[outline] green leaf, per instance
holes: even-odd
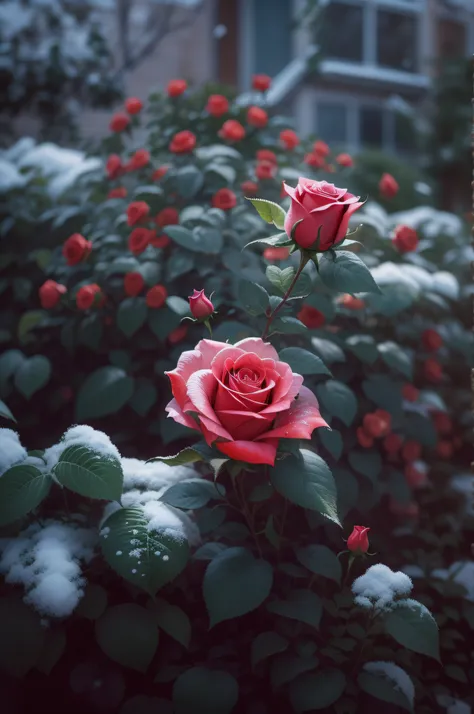
[[[125,667],[144,673],[147,669],[153,658],[158,645],[158,630],[153,615],[143,607],[133,603],[123,603],[110,608],[96,621],[95,628],[96,639],[101,649],[109,658]]]
[[[298,455],[291,455],[284,459],[277,461],[275,466],[270,472],[271,481],[276,490],[293,503],[307,509],[318,512],[340,526],[337,511],[335,482],[328,466],[322,458],[308,449],[300,449]]]
[[[103,317],[98,313],[93,313],[83,318],[77,330],[77,342],[86,346],[93,350],[97,351],[99,347],[103,332]]]
[[[310,590],[304,589],[299,589],[290,591],[286,600],[278,600],[270,602],[267,606],[267,610],[273,613],[308,624],[318,630],[322,614],[322,602],[319,596]]]
[[[137,378],[135,385],[135,389],[129,403],[131,408],[141,417],[145,417],[156,402],[158,394],[157,390],[152,381],[146,378]]]
[[[269,514],[268,518],[265,526],[264,533],[268,541],[274,548],[279,549],[280,545],[280,537],[275,528],[273,514]]]
[[[342,671],[334,669],[325,669],[314,674],[310,673],[306,673],[291,683],[289,693],[292,706],[296,712],[302,712],[322,709],[326,709],[336,702],[340,698],[344,691],[346,684],[346,678]]]
[[[15,372],[14,381],[16,387],[24,397],[28,400],[39,390],[47,384],[51,376],[52,367],[49,359],[42,355],[38,355],[24,359],[19,367]]]
[[[382,462],[380,454],[377,452],[362,451],[354,450],[349,453],[348,457],[349,463],[356,472],[370,479],[372,482],[375,481],[380,473],[382,466]]]
[[[391,341],[387,341],[378,345],[378,351],[385,364],[395,371],[399,372],[411,380],[413,377],[413,365],[412,360],[405,350],[397,344]]]
[[[282,232],[268,237],[260,238],[256,239],[246,244],[244,247],[245,249],[251,245],[262,243],[261,244],[269,245],[273,247],[282,247],[291,245],[292,241],[290,240],[285,232]]]
[[[404,647],[418,653],[426,655],[440,661],[439,646],[439,633],[437,624],[431,613],[423,604],[411,599],[397,601],[395,608],[386,616],[384,625],[385,631]]]
[[[130,297],[123,300],[118,307],[116,319],[118,328],[124,333],[126,337],[131,337],[142,327],[146,320],[148,311],[145,299],[140,297]]]
[[[42,472],[30,464],[19,464],[9,469],[0,476],[0,525],[11,523],[25,516],[37,507],[47,495],[50,489],[52,482],[50,475]]]
[[[352,353],[361,361],[368,364],[372,364],[377,360],[378,356],[377,346],[373,337],[366,335],[353,335],[347,339],[345,344]]]
[[[272,587],[273,577],[273,571],[271,565],[265,560],[255,559],[250,551],[242,547],[232,547],[223,551],[210,562],[204,575],[203,588],[203,593],[210,619],[210,628],[221,622],[241,616],[259,607],[268,596]]]
[[[169,258],[165,268],[168,279],[171,281],[193,270],[194,266],[194,261],[192,256],[183,252],[175,252]]]
[[[324,545],[313,544],[302,548],[298,548],[295,553],[299,562],[314,574],[320,575],[335,581],[339,583],[342,575],[342,570],[340,562],[334,552]]]
[[[409,413],[411,414],[406,414],[403,426],[403,430],[406,437],[414,439],[424,446],[429,448],[433,448],[436,446],[438,438],[435,427],[431,419],[417,413]]]
[[[20,343],[27,343],[30,337],[29,333],[33,328],[44,320],[47,314],[44,310],[34,310],[23,313],[18,323],[17,333]]]
[[[177,170],[174,177],[179,194],[185,199],[190,199],[197,194],[203,185],[204,181],[203,173],[195,166],[191,165],[187,165]]]
[[[152,331],[160,341],[164,341],[172,331],[180,325],[181,319],[179,315],[166,306],[160,309],[153,309],[149,310],[148,321],[149,326]]]
[[[365,264],[355,253],[347,251],[339,251],[332,256],[324,252],[319,258],[319,275],[324,284],[329,288],[335,291],[352,294],[357,293],[380,293],[382,292],[374,280],[370,271]]]
[[[343,442],[341,434],[339,431],[334,429],[320,428],[317,433],[323,445],[329,452],[335,460],[339,459],[343,450]]]
[[[266,276],[269,281],[281,295],[285,294],[289,288],[295,276],[296,272],[295,268],[291,266],[284,269],[282,269],[274,265],[268,265],[266,271]]]
[[[21,351],[14,349],[5,351],[0,357],[0,391],[3,393],[8,384],[8,380],[14,375],[26,358]]]
[[[289,641],[277,633],[272,631],[260,633],[252,642],[251,655],[252,668],[255,668],[258,663],[267,658],[275,654],[285,651],[289,645]]]
[[[345,383],[335,380],[328,380],[323,384],[317,386],[317,395],[322,404],[331,416],[339,418],[347,426],[351,425],[356,415],[358,407],[357,399],[353,391]]]
[[[198,714],[198,711],[207,714],[230,714],[237,703],[239,692],[239,685],[233,676],[227,672],[216,669],[208,669],[204,667],[194,667],[187,670],[176,679],[173,688],[173,702],[175,714]]]
[[[296,318],[289,316],[277,318],[271,323],[270,334],[301,334],[307,332],[307,327],[300,321]]]
[[[166,234],[176,243],[182,247],[195,252],[206,253],[216,255],[221,252],[223,245],[223,239],[222,234],[218,229],[200,226],[195,227],[192,231],[179,225],[166,226]]]
[[[160,462],[165,463],[171,466],[179,466],[202,461],[206,459],[204,452],[196,445],[193,447],[186,447],[177,454],[172,456],[158,456],[148,460],[147,463]]]
[[[345,362],[346,358],[342,349],[336,344],[333,341],[322,338],[312,337],[311,342],[312,347],[327,364],[331,364],[334,362]]]
[[[118,412],[130,399],[134,390],[134,380],[121,369],[111,366],[106,366],[98,369],[89,375],[82,384],[78,394],[76,405],[76,419],[81,422],[91,419],[97,419]]]
[[[279,356],[282,361],[288,363],[292,369],[294,371],[302,375],[321,374],[331,375],[331,373],[322,360],[311,352],[302,348],[296,347],[287,347],[280,351]]]
[[[108,564],[123,578],[152,595],[161,587],[175,578],[185,567],[188,561],[189,553],[188,543],[182,531],[168,526],[152,529],[140,508],[122,508],[111,515],[105,522],[100,533],[100,542],[103,555]]]
[[[106,457],[82,445],[73,445],[63,451],[53,471],[55,476],[61,485],[76,493],[89,498],[116,501],[121,499],[123,485],[123,474],[120,462],[115,458],[110,456]]]
[[[360,689],[376,699],[389,703],[407,710],[411,712],[413,711],[411,704],[404,693],[400,689],[396,687],[394,680],[382,674],[382,671],[378,674],[371,672],[362,671],[359,675],[357,681]]]
[[[283,654],[274,658],[272,662],[270,675],[272,687],[274,690],[295,679],[298,675],[316,668],[318,664],[317,658],[313,656],[299,657],[287,654]]]
[[[182,645],[187,649],[189,645],[191,637],[191,623],[186,613],[179,607],[172,605],[162,598],[156,597],[154,601],[150,601],[147,606],[149,611],[152,613],[157,625],[171,637]]]
[[[83,617],[93,621],[98,619],[106,609],[108,600],[107,592],[102,586],[90,583],[85,586],[84,594],[74,612],[75,616]]]
[[[390,412],[394,417],[402,414],[402,384],[394,381],[390,376],[386,375],[375,374],[368,377],[362,384],[362,389],[366,397],[372,401],[377,406]]]
[[[0,601],[0,670],[19,679],[23,679],[38,661],[44,646],[46,631],[42,625],[38,614],[20,600],[13,597],[2,597]]]
[[[167,298],[166,303],[169,308],[181,318],[186,317],[191,315],[188,301],[178,296],[171,296]]]
[[[266,290],[258,284],[247,281],[242,281],[239,283],[238,294],[238,298],[241,305],[246,312],[253,316],[263,315],[269,307],[269,296]]]
[[[197,509],[206,505],[211,500],[219,500],[225,492],[225,488],[222,484],[217,485],[213,482],[200,478],[193,478],[195,479],[184,480],[174,484],[164,492],[160,500],[174,507],[186,510],[191,509]]]
[[[8,419],[16,423],[17,420],[15,418],[7,405],[1,400],[0,401],[0,414],[3,418]]]
[[[45,675],[49,675],[63,654],[66,646],[66,635],[63,629],[48,629],[46,632],[45,640],[36,668]]]
[[[256,209],[262,219],[268,223],[272,223],[279,229],[283,231],[286,214],[282,207],[275,203],[264,199],[254,198],[248,198],[248,199]]]

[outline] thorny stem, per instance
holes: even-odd
[[[235,480],[235,491],[241,508],[241,512],[247,523],[249,529],[254,539],[260,558],[262,557],[262,552],[258,536],[255,530],[254,521],[251,513],[249,512],[243,491],[242,480],[243,482],[242,476],[239,480],[238,476]],[[240,475],[243,476],[244,472]]]
[[[298,269],[289,287],[278,306],[272,311],[268,317],[261,339],[264,340],[268,337],[269,330],[274,319],[276,315],[282,308],[289,298],[294,288],[297,281],[309,259],[309,258],[305,253],[301,252],[300,257],[300,264]]]

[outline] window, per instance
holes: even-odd
[[[379,10],[377,14],[377,64],[381,66],[411,72],[417,71],[417,27],[418,21],[416,17],[391,11]]]
[[[292,55],[291,37],[292,17],[292,0],[253,0],[253,19],[255,30],[254,54],[255,52],[254,67],[255,73],[265,73],[272,77],[279,73],[290,62]]]
[[[375,107],[366,107],[362,106],[359,111],[359,131],[360,143],[365,146],[373,148],[382,148],[383,144],[383,122],[384,118],[383,114],[383,110]]]
[[[324,140],[331,143],[344,143],[347,139],[347,110],[343,103],[332,103],[320,102],[317,107],[318,136]]]
[[[338,2],[334,2],[326,7],[320,40],[324,57],[362,62],[363,58],[363,10],[361,6]]]
[[[462,22],[446,19],[441,19],[438,24],[438,45],[439,49],[438,53],[441,58],[452,59],[467,55],[468,51],[467,46],[467,28]]]

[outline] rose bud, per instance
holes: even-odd
[[[206,111],[210,114],[215,117],[219,117],[228,112],[229,108],[229,102],[227,98],[222,95],[215,94],[209,96],[208,101],[206,107]]]
[[[443,376],[442,367],[435,359],[429,359],[424,362],[423,367],[423,371],[425,376],[429,381],[433,383],[437,383],[441,381]]]
[[[107,197],[108,199],[121,198],[126,198],[127,194],[127,189],[124,187],[118,187],[110,190]]]
[[[402,445],[402,440],[400,436],[394,433],[392,433],[385,437],[383,442],[383,446],[385,450],[388,454],[396,454],[400,449]]]
[[[368,532],[371,528],[360,526],[354,526],[353,530],[347,541],[347,546],[349,551],[353,552],[354,554],[359,555],[366,553],[369,549]]]
[[[127,296],[132,297],[136,296],[144,289],[145,283],[143,276],[138,272],[129,272],[124,277],[124,289]]]
[[[150,212],[150,207],[146,202],[142,201],[137,201],[129,204],[126,211],[127,215],[127,222],[129,226],[133,226],[142,220],[142,219],[147,218]]]
[[[170,167],[165,165],[158,168],[153,172],[152,176],[152,180],[156,181],[161,179],[166,174]]]
[[[384,173],[381,178],[379,184],[379,190],[381,195],[385,198],[392,198],[396,196],[399,190],[399,185],[392,175]]]
[[[229,141],[238,141],[242,140],[245,136],[246,132],[244,127],[236,120],[227,120],[223,125],[220,131],[218,132],[220,137]]]
[[[278,164],[278,159],[275,153],[268,149],[261,149],[256,152],[256,158],[258,162],[264,161],[269,162],[277,166]]]
[[[187,87],[187,81],[180,79],[172,80],[168,83],[167,88],[167,92],[169,97],[177,97],[181,95],[186,91]]]
[[[109,127],[112,132],[119,133],[123,131],[127,128],[130,123],[130,119],[128,115],[124,113],[120,112],[113,115],[109,125]]]
[[[105,166],[107,175],[109,179],[113,179],[119,177],[123,172],[123,167],[122,162],[120,156],[116,154],[111,154],[108,158]]]
[[[233,208],[237,205],[237,201],[236,196],[233,191],[227,188],[222,188],[217,191],[212,198],[212,205],[214,208],[218,208],[225,211],[229,210]]]
[[[270,88],[272,80],[271,77],[265,74],[255,74],[252,79],[252,88],[258,91],[263,92],[267,91]]]
[[[127,166],[127,170],[136,170],[145,167],[149,163],[150,159],[150,153],[145,149],[138,149],[132,156]]]
[[[133,98],[128,98],[125,102],[125,109],[129,115],[135,115],[141,112],[142,108],[143,108],[143,104],[140,99],[135,97],[131,97]]]
[[[172,207],[166,207],[161,210],[155,217],[155,222],[158,226],[162,228],[169,225],[175,225],[179,224],[179,214],[176,208]]]
[[[416,250],[419,242],[417,232],[413,229],[404,225],[398,225],[395,229],[392,239],[393,244],[399,253],[404,254]]]
[[[128,241],[128,245],[131,252],[135,255],[139,255],[144,252],[150,243],[151,239],[155,235],[154,232],[146,228],[138,227],[133,230],[130,235]]]
[[[76,295],[76,304],[79,310],[86,310],[94,306],[101,307],[105,301],[105,297],[102,293],[100,286],[96,284],[91,284],[80,287]]]
[[[326,157],[330,154],[330,150],[329,146],[323,141],[319,140],[314,143],[313,148],[313,152],[322,157]]]
[[[364,416],[363,421],[363,428],[366,433],[370,436],[374,438],[380,437],[384,435],[386,429],[384,421],[380,419],[378,415],[374,413],[369,413]]]
[[[67,292],[67,287],[52,280],[47,280],[39,289],[39,295],[41,306],[45,309],[50,309],[54,307],[59,303],[61,296]]]
[[[403,445],[401,455],[404,460],[410,462],[418,460],[420,458],[422,449],[420,444],[413,440],[409,440]]]
[[[453,428],[452,420],[446,413],[437,411],[433,413],[433,420],[435,428],[438,433],[443,435],[450,434]]]
[[[352,157],[347,153],[342,153],[335,157],[335,159],[336,163],[343,167],[352,167],[354,162],[353,161]]]
[[[431,352],[435,352],[440,349],[443,344],[442,338],[436,330],[432,329],[427,329],[423,331],[421,338],[424,349]]]
[[[285,219],[285,231],[290,237],[296,222],[298,224],[292,237],[299,246],[304,249],[311,248],[320,252],[326,251],[343,241],[348,229],[349,220],[353,213],[363,205],[359,198],[349,193],[343,188],[339,188],[332,184],[325,181],[315,181],[305,178],[300,178],[295,189],[284,184],[284,190],[291,199],[291,204]],[[319,245],[315,245],[319,234]]]
[[[364,431],[363,427],[357,427],[356,434],[358,442],[363,448],[371,448],[373,445],[373,437],[369,435]]]
[[[293,130],[289,129],[285,129],[280,132],[279,138],[282,145],[285,149],[289,150],[293,150],[299,145],[300,141],[299,137]]]
[[[304,162],[313,168],[321,168],[325,165],[325,161],[323,157],[313,152],[306,154],[304,158]]]
[[[63,246],[62,253],[66,260],[67,264],[71,266],[79,263],[85,260],[89,255],[92,249],[92,243],[84,238],[81,234],[75,233],[66,240]]]
[[[149,308],[157,309],[161,308],[165,304],[168,294],[166,287],[162,285],[158,285],[149,289],[146,295],[146,303]]]
[[[338,301],[341,305],[347,309],[356,311],[364,308],[365,304],[363,300],[348,294],[344,294]]]
[[[196,136],[192,132],[188,130],[184,130],[174,135],[171,142],[169,146],[169,150],[173,153],[179,154],[192,152],[196,145]]]
[[[255,173],[256,177],[260,180],[269,180],[273,179],[275,175],[277,170],[277,166],[273,163],[268,161],[261,161],[256,164]]]
[[[297,315],[297,319],[305,325],[309,329],[316,329],[323,326],[325,323],[325,317],[323,313],[312,306],[303,304],[301,308]]]
[[[258,190],[258,186],[255,182],[248,180],[244,181],[241,185],[241,189],[245,196],[253,196],[257,194]]]
[[[193,295],[188,297],[191,312],[194,318],[201,321],[205,320],[211,316],[214,311],[214,306],[210,299],[205,296],[204,289],[197,292],[194,288]]]
[[[263,128],[267,125],[268,121],[268,116],[267,112],[263,109],[259,107],[255,106],[251,106],[247,112],[247,121],[249,125],[254,126],[258,128]]]
[[[405,400],[411,402],[416,402],[419,397],[419,390],[413,385],[409,383],[405,383],[402,388],[402,395]]]
[[[170,344],[176,344],[182,341],[186,336],[189,329],[187,325],[180,325],[168,335],[168,340]]]

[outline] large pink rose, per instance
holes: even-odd
[[[285,230],[289,236],[295,223],[301,220],[295,231],[294,239],[301,248],[310,248],[316,241],[321,226],[319,251],[325,251],[343,240],[347,233],[349,220],[352,214],[363,205],[359,198],[347,192],[346,188],[338,188],[333,184],[323,181],[315,181],[305,178],[300,178],[295,189],[284,184],[284,189],[291,199],[291,204],[285,220]]]
[[[274,465],[279,438],[293,438],[310,439],[315,428],[327,425],[319,412],[317,400],[311,391],[302,385],[303,377],[293,373],[289,365],[279,360],[276,350],[259,338],[247,338],[234,345],[205,339],[201,340],[194,350],[182,353],[175,370],[166,373],[170,378],[174,399],[165,407],[168,414],[177,422],[201,432],[209,445],[213,444],[224,454],[232,459],[250,463]]]

